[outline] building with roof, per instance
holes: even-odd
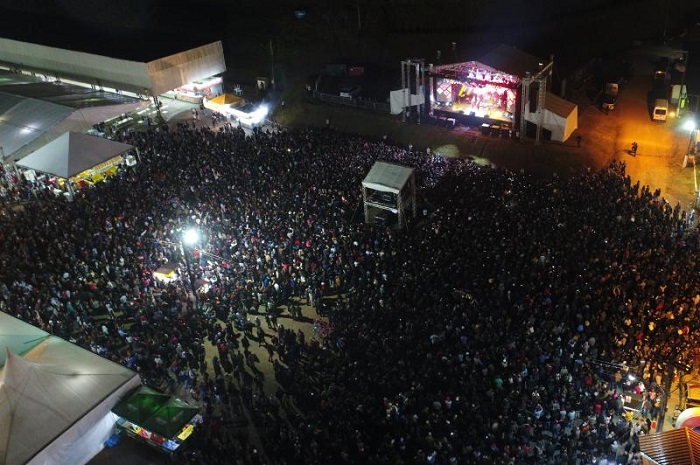
[[[226,70],[221,40],[182,50],[163,56],[139,55],[140,59],[127,59],[54,47],[4,38],[0,38],[0,62],[10,69],[31,72],[61,79],[68,79],[89,84],[98,89],[115,89],[116,93],[126,91],[146,97],[154,97],[187,84],[222,73]]]
[[[540,137],[564,142],[578,126],[576,104],[570,103],[546,90],[551,84],[550,75],[554,57],[547,61],[507,45],[499,45],[475,61],[432,66],[428,70],[430,81],[428,92],[430,103],[428,108],[434,115],[451,119],[473,126],[506,128],[493,134],[514,135],[522,137],[532,133],[538,142]]]
[[[30,15],[19,12],[4,12],[0,17],[0,132],[0,161],[6,158],[17,160],[67,131],[88,131],[96,125],[114,118],[116,122],[110,129],[119,130],[128,123],[128,117],[118,117],[152,105],[155,113],[160,114],[160,96],[166,93],[175,98],[189,96],[196,90],[200,97],[189,102],[201,102],[202,95],[219,93],[222,80],[209,79],[226,71],[222,42],[211,37],[175,31],[169,33],[135,29],[100,27],[66,18],[54,18],[39,14]],[[185,88],[180,94],[172,91]]]
[[[120,115],[139,111],[149,106],[149,102],[131,95],[111,93],[73,84],[63,81],[49,81],[39,76],[34,76],[0,69],[0,160],[17,160],[38,149],[67,131],[86,132],[98,124]]]

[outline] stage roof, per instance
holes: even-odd
[[[454,78],[462,78],[473,68],[483,69],[492,72],[498,72],[521,78],[525,76],[528,71],[533,74],[541,69],[540,63],[547,64],[542,59],[506,45],[499,45],[477,60],[465,62],[455,63],[433,66],[432,71],[433,74],[443,74],[450,76],[454,74]]]
[[[523,78],[527,72],[534,74],[540,70],[548,61],[538,57],[531,55],[512,46],[501,44],[496,47],[478,59],[478,62],[503,72]]]

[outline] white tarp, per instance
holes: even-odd
[[[10,157],[20,149],[46,133],[50,128],[71,115],[74,109],[66,106],[40,100],[12,95],[0,92],[0,144],[6,157]]]
[[[376,161],[362,183],[363,187],[379,191],[398,194],[406,184],[413,174],[414,169],[403,166],[385,162]]]
[[[0,348],[6,354],[5,365],[0,371],[0,464],[7,465],[47,465],[51,464],[80,465],[85,464],[102,449],[104,441],[114,432],[114,418],[110,411],[130,390],[140,385],[140,379],[135,372],[57,337],[44,333],[45,340],[21,357],[13,352],[6,346]],[[3,332],[18,320],[0,311],[0,327]]]
[[[67,179],[117,156],[131,150],[133,146],[91,135],[74,132],[67,132],[36,151],[21,159],[16,164],[20,167],[58,176],[62,178]]]
[[[39,149],[67,132],[76,132],[85,133],[91,129],[97,124],[121,114],[134,112],[150,104],[147,100],[137,102],[114,105],[90,107],[74,109],[72,113],[65,118],[54,125],[25,145],[11,153],[5,152],[6,157],[16,161]]]
[[[409,89],[402,89],[390,91],[390,112],[395,115],[402,113],[408,99],[408,106],[415,106],[425,104],[425,98],[423,90],[423,87],[419,87],[419,94],[410,94]]]
[[[578,109],[577,105],[547,91],[545,99],[544,120],[543,127],[551,132],[551,140],[561,142],[565,142],[578,127]],[[525,120],[538,125],[536,113],[530,113],[529,102],[526,105]]]

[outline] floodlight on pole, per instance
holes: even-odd
[[[189,256],[190,250],[199,240],[199,231],[195,228],[188,228],[182,232],[181,243],[182,253],[184,257],[191,291],[193,295],[194,301],[195,309],[199,308],[196,290],[195,281]]]
[[[198,242],[199,238],[199,231],[195,228],[187,228],[183,233],[182,238],[183,244],[189,247],[194,245]]]

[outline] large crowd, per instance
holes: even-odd
[[[227,124],[216,130],[180,125],[121,135],[120,139],[139,148],[141,162],[103,183],[78,191],[73,200],[40,194],[22,208],[2,208],[0,219],[0,309],[134,369],[150,384],[186,391],[203,406],[204,422],[183,461],[212,464],[320,464],[397,465],[536,464],[639,463],[638,436],[649,432],[665,394],[663,378],[671,365],[693,365],[699,291],[695,256],[700,244],[690,217],[647,188],[631,182],[622,163],[566,178],[542,179],[393,145],[387,141],[337,133],[332,128],[245,132]],[[377,159],[416,168],[420,214],[400,229],[365,226],[360,182]],[[298,318],[300,304],[322,308],[328,323],[317,325],[324,337],[312,341],[281,323],[281,312]],[[267,395],[250,344],[266,346],[280,386],[275,395]],[[193,296],[187,274],[172,282],[159,282],[152,272],[171,263],[184,268],[183,252],[188,255],[198,295]],[[244,409],[255,414],[258,441],[235,426]],[[181,232],[195,225],[203,235],[195,250],[181,247]],[[642,400],[634,416],[623,402],[631,392]],[[219,350],[212,360],[204,356],[207,339]],[[644,384],[627,385],[633,374]]]

